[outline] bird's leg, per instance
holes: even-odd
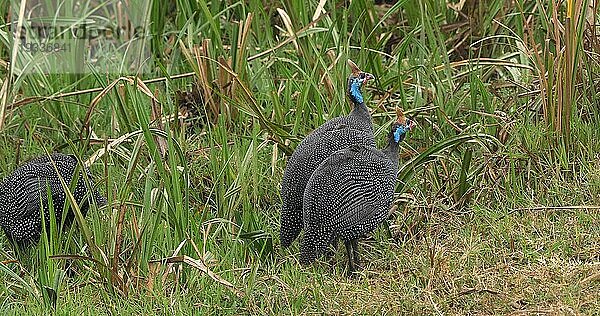
[[[358,239],[354,239],[350,241],[353,249],[354,261],[355,264],[357,268],[361,269],[359,256],[358,249]]]
[[[337,251],[337,247],[339,239],[340,238],[336,236],[328,248],[325,254],[325,256],[328,261],[330,267],[335,267],[335,254]]]
[[[349,268],[348,272],[351,273],[352,273],[355,271],[355,267],[353,262],[354,260],[353,249],[352,245],[352,241],[348,240],[344,240],[344,243],[346,248],[348,259]]]

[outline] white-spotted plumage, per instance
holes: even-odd
[[[393,199],[398,169],[398,144],[412,126],[396,122],[392,127],[388,140],[388,146],[383,150],[378,150],[373,146],[357,145],[335,152],[318,166],[308,181],[303,198],[303,227],[305,231],[301,246],[300,263],[309,264],[324,253],[340,238],[345,242],[349,258],[350,270],[354,270],[354,265],[358,264],[357,239],[372,231],[387,218]]]
[[[0,225],[8,237],[13,243],[22,248],[37,243],[41,234],[42,228],[40,205],[43,209],[46,224],[49,229],[50,218],[48,197],[50,193],[57,223],[61,223],[66,196],[59,177],[62,177],[66,184],[70,184],[77,166],[77,159],[73,156],[55,153],[33,159],[18,168],[0,183]],[[72,192],[80,208],[81,212],[85,215],[89,207],[89,203],[87,199],[88,189],[84,182],[83,176],[80,172],[75,189]],[[108,202],[95,189],[91,195],[97,205],[103,205]],[[65,217],[65,226],[70,225],[74,218],[73,211],[68,211]],[[89,170],[85,168],[86,175],[91,178]]]
[[[318,167],[320,163],[336,151],[354,145],[375,146],[371,116],[368,109],[364,103],[360,90],[364,83],[374,77],[370,74],[360,71],[353,62],[349,61],[352,72],[348,79],[347,92],[354,106],[349,115],[335,118],[326,122],[306,137],[297,147],[287,163],[281,186],[282,205],[280,227],[280,242],[283,247],[288,247],[297,238],[303,227],[302,214],[304,190],[308,181],[314,170]]]

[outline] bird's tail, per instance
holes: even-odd
[[[316,236],[315,232],[311,229],[305,230],[303,238],[300,249],[300,262],[302,265],[306,265],[310,264],[316,260],[317,254],[315,242]]]
[[[323,229],[316,228],[305,228],[305,230],[300,250],[300,263],[304,265],[310,264],[325,253],[333,240],[333,234]]]
[[[281,212],[280,241],[281,245],[285,248],[289,247],[296,238],[297,238],[301,231],[303,226],[302,214],[302,210],[298,210],[284,207]]]

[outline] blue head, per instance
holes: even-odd
[[[398,143],[404,139],[406,135],[406,133],[412,129],[412,125],[404,125],[400,123],[395,123],[392,128],[393,137],[395,143]],[[407,119],[407,123],[410,124],[413,122]]]
[[[361,90],[364,83],[365,83],[369,80],[374,79],[373,75],[362,71],[358,68],[356,64],[350,60],[348,60],[348,64],[352,71],[348,79],[348,90],[347,92],[351,100],[356,104],[360,104],[364,103],[364,101]]]
[[[397,121],[392,125],[390,138],[394,137],[393,138],[393,142],[397,144],[405,138],[407,132],[411,130],[415,124],[412,120],[406,118],[403,113],[402,109],[397,108]]]

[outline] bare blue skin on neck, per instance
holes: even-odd
[[[396,143],[399,143],[401,139],[406,133],[410,128],[408,126],[399,126],[394,133],[394,139]]]
[[[398,156],[399,142],[403,140],[407,133],[410,129],[410,125],[407,119],[407,124],[403,126],[404,125],[397,126],[393,132],[388,140],[388,146],[382,151],[393,161],[398,161]]]
[[[350,89],[350,94],[355,103],[360,104],[364,103],[364,100],[361,92],[360,89],[364,81],[359,79],[354,79],[351,84]]]

